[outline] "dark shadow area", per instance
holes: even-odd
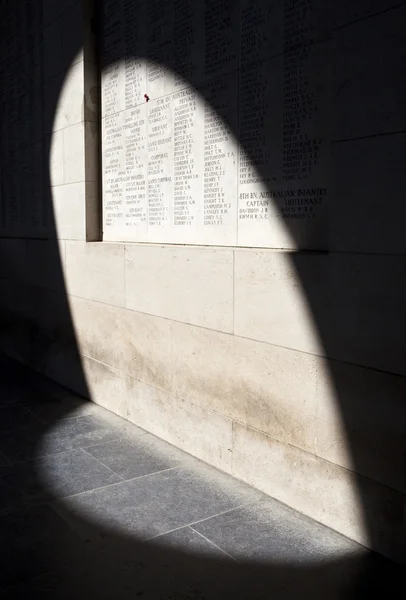
[[[402,299],[406,297],[404,224],[402,190],[398,189],[403,132],[405,98],[394,73],[381,68],[382,51],[354,35],[370,52],[367,72],[378,74],[375,91],[365,79],[365,93],[378,95],[367,102],[359,88],[343,107],[337,88],[333,108],[332,154],[340,166],[340,152],[353,168],[337,166],[331,175],[332,199],[328,212],[333,251],[314,252],[313,241],[303,240],[295,219],[284,220],[293,238],[310,252],[292,253],[291,260],[303,289],[326,355],[355,469],[359,475],[359,493],[372,548],[404,549],[404,497],[399,491],[398,502],[376,496],[372,478],[401,491],[405,489],[405,436],[406,413],[404,389],[405,314]],[[136,598],[186,600],[278,598],[362,598],[381,594],[390,598],[403,597],[405,589],[403,569],[372,553],[355,554],[342,560],[316,564],[235,562],[137,540],[79,515],[73,515],[80,535],[48,507],[57,494],[47,489],[37,459],[48,436],[74,410],[87,410],[87,404],[5,358],[0,369],[0,512],[2,544],[0,587],[6,598]],[[8,221],[1,210],[3,230],[8,227],[16,240],[26,234],[13,234],[18,217],[18,194],[24,195],[24,215],[48,230],[47,264],[52,263],[52,290],[46,297],[29,285],[31,274],[44,268],[13,252],[12,244],[0,246],[1,295],[0,308],[1,347],[11,356],[38,371],[42,371],[85,397],[89,396],[67,298],[52,206],[49,172],[51,133],[63,81],[61,76],[46,104],[13,103],[13,97],[3,95],[2,114],[1,203],[6,189],[12,189]],[[335,55],[351,56],[351,42],[337,34],[346,23],[362,22],[361,17],[401,10],[394,2],[360,2],[337,11],[334,27],[326,27],[329,7],[320,2],[320,22],[312,23],[306,48],[330,43],[333,37]],[[213,105],[253,162],[265,185],[271,186],[273,177],[259,158],[262,150],[227,112]],[[145,56],[182,75],[210,103],[212,98],[190,70],[181,70],[175,56],[163,43]],[[20,15],[21,3],[1,2],[0,19],[3,35]],[[388,214],[388,198],[372,205],[365,200],[372,189],[386,190],[381,179],[382,170],[387,171],[392,207]],[[259,0],[249,3],[246,18],[253,14],[252,40],[263,25],[260,10],[268,4]],[[237,2],[210,2],[221,7],[223,19],[240,21]],[[386,112],[391,105],[379,102],[383,72],[387,93],[394,96],[399,119]],[[32,65],[32,78],[25,73],[16,79],[20,95],[35,83],[38,65]],[[19,54],[19,44],[11,35],[1,48],[8,50],[3,61]],[[66,73],[80,48],[72,44],[62,72]],[[354,369],[353,364],[375,370],[376,380],[364,379],[362,369]],[[362,117],[373,124],[372,136],[364,132]],[[347,184],[353,195],[335,203]],[[139,57],[137,49],[128,47],[124,57]],[[43,126],[46,136],[37,139],[34,128]],[[11,135],[25,140],[16,145],[4,138]],[[264,44],[259,50],[267,60],[270,50]],[[95,30],[101,31],[97,13],[92,23]],[[263,130],[273,131],[272,114]],[[163,41],[169,37],[163,23],[160,32]],[[8,85],[1,70],[1,93]],[[16,188],[6,182],[7,177],[22,184]],[[260,80],[255,102],[262,102]],[[222,20],[218,21],[217,37],[222,37]],[[365,254],[370,257],[370,268],[365,268]],[[123,57],[110,55],[110,64]],[[350,253],[356,257],[352,262],[345,259]],[[389,387],[386,372],[393,373]],[[296,51],[289,44],[285,54]],[[390,534],[387,523],[394,523]],[[18,270],[18,282],[12,279]],[[363,71],[362,59],[357,68]]]

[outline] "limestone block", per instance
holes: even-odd
[[[235,334],[281,346],[323,355],[324,350],[312,312],[313,308],[306,295],[307,277],[318,293],[321,305],[328,304],[328,287],[325,280],[327,269],[327,255],[319,254],[307,254],[300,259],[306,263],[306,279],[302,281],[295,265],[296,254],[282,252],[243,250],[235,250]]]
[[[99,123],[100,103],[99,77],[97,63],[86,59],[83,63],[83,84],[84,96],[83,100],[84,104],[83,109],[83,120],[87,122],[88,121]]]
[[[14,281],[8,280],[7,291],[7,303],[3,307],[3,325],[2,338],[3,350],[16,358],[23,363],[41,372],[80,393],[85,393],[81,366],[78,360],[78,355],[68,308],[65,292],[51,290],[40,287]]]
[[[70,308],[82,354],[92,357],[136,378],[161,388],[167,389],[172,377],[171,368],[171,336],[172,322],[167,319],[163,319],[97,302],[88,301],[81,298],[69,296]],[[105,336],[102,331],[115,331],[113,336]]]
[[[63,24],[62,31],[62,53],[63,63],[66,69],[83,60],[85,56],[84,52],[85,32],[85,26],[90,26],[84,23],[84,5],[87,0],[81,0],[69,6],[60,18]]]
[[[332,191],[329,212],[329,247],[331,251],[392,254],[406,253],[406,238],[403,224],[406,217],[406,205],[400,192],[406,185],[406,175],[403,158],[406,146],[406,134],[397,134],[334,144],[333,148]]]
[[[55,90],[50,89],[51,97],[56,104],[55,116],[53,124],[52,131],[56,131],[77,123],[79,123],[83,120],[84,110],[84,61],[77,63],[71,67],[63,78],[57,77],[54,81],[50,82],[50,87],[54,86]]]
[[[64,128],[63,132],[64,142],[64,163],[63,167],[64,173],[64,183],[67,184],[81,182],[85,180],[85,139],[84,124],[81,122],[74,125]]]
[[[66,282],[68,294],[120,306],[125,305],[124,259],[124,245],[116,244],[76,242],[66,241]]]
[[[339,3],[335,2],[331,3],[332,17],[332,26],[333,28],[345,26],[353,22],[362,21],[373,15],[378,15],[379,19],[379,13],[383,13],[389,9],[399,5],[399,0],[357,0],[357,2],[352,2],[352,0],[343,0]]]
[[[101,237],[101,218],[100,213],[101,209],[100,202],[100,198],[99,181],[86,181],[85,187],[86,193],[86,240],[90,242],[93,241],[100,241]]]
[[[43,33],[44,61],[44,77],[46,81],[65,71],[64,67],[62,45],[62,35],[63,23],[61,19],[57,19],[46,27]]]
[[[180,324],[174,324],[172,331],[172,373],[171,390],[176,394],[194,403],[208,408],[235,420],[269,433],[277,439],[314,452],[315,422],[319,398],[317,384],[321,360],[317,357],[240,338],[193,327],[187,329]],[[330,394],[326,393],[325,401],[334,401],[334,392],[330,389]]]
[[[323,368],[319,369],[317,381],[318,397],[315,436],[315,453],[324,459],[405,493],[406,489],[406,456],[401,450],[404,445],[404,433],[406,425],[406,408],[404,400],[406,396],[406,378],[377,370],[364,368],[338,361],[325,361]]]
[[[65,239],[72,239],[81,240],[85,239],[85,203],[86,189],[85,182],[75,183],[56,186],[51,189],[53,217],[55,221],[56,231],[54,232],[58,238]]]
[[[50,290],[64,290],[64,283],[63,273],[65,258],[65,241],[53,239],[47,240],[41,240],[25,239],[26,248],[25,267],[25,282],[28,284]]]
[[[233,321],[233,250],[223,249],[148,246],[127,244],[126,249],[126,307],[130,309],[232,333]]]
[[[61,14],[74,4],[79,2],[76,0],[59,0],[56,2],[53,0],[43,0],[43,21],[44,25],[48,25],[52,21],[61,16]]]
[[[60,129],[65,126],[55,122],[55,115],[57,108],[64,79],[62,75],[58,75],[44,83],[44,101],[45,105],[44,122],[44,128],[47,135],[51,136],[54,131],[59,128]]]
[[[64,182],[64,137],[63,130],[52,133],[50,140],[50,158],[49,171],[51,186],[62,185]]]
[[[313,307],[314,320],[319,331],[327,355],[344,361],[371,367],[390,372],[406,375],[404,356],[406,348],[404,334],[406,318],[404,309],[406,294],[405,270],[406,256],[386,256],[339,253],[331,255],[328,262],[328,274],[326,274],[330,303],[328,309],[325,313],[310,282],[308,286],[308,296]],[[301,279],[306,283],[306,275],[304,270]]]
[[[317,405],[319,398],[317,383],[322,361],[317,357],[272,346],[148,315],[70,297],[71,309],[82,353],[95,358],[186,401],[270,433],[278,439],[294,444],[314,452]],[[323,401],[335,402],[334,388],[328,391],[323,387]],[[106,329],[115,331],[115,335],[108,337],[102,333]]]
[[[94,182],[98,181],[99,161],[99,147],[100,141],[98,125],[94,122],[88,121],[84,123],[85,156],[84,158],[85,162],[85,180],[88,182]]]
[[[7,239],[0,239],[0,277],[25,284],[39,287],[51,290],[61,290],[63,286],[62,266],[64,262],[64,240],[58,240],[11,238]]]
[[[172,395],[165,391],[137,380],[132,380],[132,387],[129,391],[128,400],[128,417],[130,421],[198,458],[210,464],[227,472],[231,471],[232,435],[232,421],[210,410],[198,406]]]
[[[24,239],[18,238],[13,239],[11,238],[0,238],[0,279],[9,279],[23,281],[25,277],[26,242]]]
[[[404,516],[405,496],[390,488],[378,484],[366,478],[357,477],[349,471],[294,447],[280,443],[257,431],[235,424],[233,432],[233,475],[256,487],[275,498],[339,532],[396,560],[404,561],[405,552],[404,533]]]
[[[106,409],[124,418],[127,418],[127,403],[129,399],[129,386],[128,382],[129,378],[124,376],[117,371],[106,365],[85,356],[82,359],[83,368],[89,391],[91,400]]]
[[[404,68],[406,53],[403,24],[406,18],[406,8],[404,4],[395,10],[387,10],[373,17],[355,22],[334,32],[333,37],[334,74],[333,89],[333,126],[332,137],[334,141],[406,130],[406,112],[404,108],[406,99],[406,79]]]
[[[406,350],[402,332],[405,326],[404,307],[406,292],[404,280],[405,258],[401,256],[352,255],[343,253],[326,255],[246,251],[237,250],[235,264],[235,333],[281,346],[318,354],[362,365],[398,373],[406,374],[403,358]]]

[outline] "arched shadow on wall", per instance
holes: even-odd
[[[388,457],[393,457],[391,432],[398,412],[398,405],[388,409],[388,390],[383,372],[376,371],[377,383],[371,403],[371,387],[365,387],[361,371],[355,372],[346,359],[357,364],[357,337],[361,326],[363,339],[383,340],[382,358],[389,355],[398,368],[394,370],[400,374],[403,360],[399,354],[403,343],[403,323],[388,322],[383,312],[381,323],[366,317],[365,297],[382,306],[391,305],[393,288],[398,289],[400,299],[406,283],[401,270],[386,271],[385,282],[359,276],[356,264],[349,267],[340,260],[340,255],[323,263],[325,256],[306,254],[292,254],[291,260],[311,309],[326,356],[332,357],[329,367],[355,468],[358,473],[384,472],[389,468]],[[171,596],[179,587],[179,582],[192,580],[195,573],[201,578],[210,577],[222,582],[214,597],[225,598],[222,591],[239,575],[250,585],[260,577],[271,580],[293,570],[300,576],[319,573],[320,567],[286,565],[234,565],[187,555],[167,549],[163,550],[107,530],[108,542],[98,545],[71,546],[71,539],[50,539],[48,550],[57,562],[69,564],[70,570],[58,592],[70,597],[72,582],[76,583],[75,593],[84,596],[91,590],[98,597],[133,598],[140,565],[147,565],[143,580],[150,589],[144,596],[152,598],[203,598],[198,591],[191,596]],[[41,297],[40,290],[33,303],[43,315],[49,309],[47,318],[40,324],[30,309],[25,309],[25,284],[17,284],[6,290],[19,310],[17,319],[3,309],[2,328],[3,339],[10,342],[17,337],[24,342],[25,353],[17,358],[41,371],[48,364],[51,354],[55,365],[55,350],[61,355],[58,375],[67,386],[74,380],[76,390],[86,396],[90,396],[84,376],[67,298],[58,245],[52,233],[49,242],[49,252],[54,256],[57,267],[53,272],[52,299]],[[393,534],[386,541],[388,548],[397,541],[404,501],[399,494],[399,505],[393,506],[376,499],[373,483],[369,479],[360,478],[359,492],[372,547],[382,546],[381,511],[387,511],[394,524]],[[368,569],[367,574],[361,569],[359,577],[355,576],[351,597],[360,597],[361,589],[367,593],[377,590],[377,571]],[[372,426],[380,440],[379,449],[373,449],[365,437],[360,416],[368,412]],[[47,106],[45,117],[47,131],[51,131],[61,89],[54,96],[54,102]],[[383,231],[382,236],[391,248],[395,247],[392,231]],[[168,70],[176,72],[178,66],[167,57],[163,57],[162,62]],[[37,480],[39,487],[43,485],[33,460],[29,476]],[[15,265],[16,257],[2,254],[2,266]],[[80,48],[76,46],[66,58],[65,72]],[[50,165],[50,139],[46,139],[45,164]],[[13,584],[22,566],[15,564],[11,569]],[[394,474],[395,488],[400,481],[402,461]],[[56,231],[54,216],[50,209],[50,232]],[[314,585],[307,593],[318,593],[320,580],[316,579]],[[42,441],[40,437],[33,441],[32,454],[34,459],[37,445]],[[190,85],[200,88],[192,75],[187,76]],[[356,232],[368,240],[369,233],[366,229]],[[393,380],[393,394],[397,403],[397,382]],[[116,581],[126,581],[117,593]],[[48,191],[47,205],[52,208],[52,199]],[[403,457],[405,448],[399,447],[396,451]],[[357,559],[348,560],[358,569]],[[387,439],[381,432],[387,427]],[[382,360],[382,370],[389,364]],[[390,583],[385,579],[383,590]],[[385,253],[385,243],[379,246]],[[29,279],[27,271],[22,279]],[[239,131],[233,131],[237,140]],[[262,172],[265,180],[269,173]],[[248,154],[254,150],[245,148]]]

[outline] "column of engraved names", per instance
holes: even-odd
[[[168,165],[173,162],[172,141],[172,134],[170,122],[172,97],[169,95],[163,98],[159,98],[153,104],[149,105],[148,116],[148,226],[161,226],[169,223],[169,203],[173,193],[172,184],[172,169],[168,169]]]
[[[206,77],[211,77],[226,73],[232,72],[238,68],[238,13],[239,3],[234,0],[205,0],[204,26],[205,38],[205,73]]]
[[[195,206],[196,202],[193,183],[200,178],[195,162],[196,150],[195,128],[197,104],[196,99],[196,91],[192,88],[173,94],[174,128],[174,202],[173,225],[178,226],[192,226],[195,219]]]
[[[275,78],[278,59],[268,61],[261,61],[255,64],[242,65],[240,79],[240,109],[239,120],[240,142],[239,179],[239,220],[267,219],[270,200],[268,190],[270,185],[278,183],[279,176],[277,160],[279,135],[279,121],[276,110],[277,106],[274,89],[278,86]]]
[[[125,136],[124,140],[125,162],[125,171],[126,175],[125,182],[125,227],[146,225],[147,219],[146,176],[146,163],[147,159],[146,144],[146,108],[145,104],[124,112],[124,128]]]
[[[175,65],[174,84],[178,90],[180,86],[184,87],[186,81],[190,80],[195,67],[193,59],[193,52],[196,39],[196,29],[194,26],[194,15],[196,11],[196,4],[195,0],[174,0],[174,12],[175,16],[174,25],[174,61]]]
[[[124,62],[124,91],[125,109],[131,108],[143,102],[146,91],[146,63],[144,58],[146,50],[145,5],[144,0],[124,0],[124,47],[125,51]]]
[[[305,206],[301,206],[302,202],[296,196],[307,195],[306,183],[315,173],[319,158],[321,139],[317,134],[315,123],[317,119],[317,110],[315,94],[309,83],[308,73],[311,67],[312,48],[308,41],[308,30],[309,8],[302,3],[295,3],[290,0],[286,0],[284,8],[284,102],[283,125],[283,181],[292,183],[295,188],[300,184],[305,187],[290,192],[290,198],[285,199],[282,214],[283,218],[310,218],[315,216],[313,204],[309,201]],[[320,203],[316,197],[313,202]],[[312,134],[313,130],[317,135]]]
[[[239,170],[239,196],[238,215],[240,221],[269,219],[270,200],[268,191],[270,186],[278,182],[280,169],[277,158],[280,151],[279,147],[280,133],[278,125],[279,119],[279,105],[277,93],[280,84],[278,76],[279,59],[274,57],[281,53],[279,27],[279,8],[280,0],[253,4],[248,0],[241,0],[240,37],[240,97],[239,120],[240,149]]]
[[[103,53],[102,57],[103,69],[102,74],[103,94],[103,114],[113,114],[122,108],[121,94],[122,92],[122,69],[121,65],[123,50],[123,26],[122,5],[119,0],[104,0],[103,21]]]
[[[169,85],[170,81],[167,65],[173,63],[173,0],[147,0],[147,53],[148,59],[147,70],[148,92],[151,96],[156,98],[165,94],[165,93],[173,91],[173,86]]]
[[[210,98],[210,102],[205,104],[204,117],[204,226],[215,226],[224,225],[228,219],[232,205],[230,201],[231,189],[227,189],[226,173],[234,179],[237,175],[236,171],[237,149],[231,142],[231,131],[226,122],[226,116],[231,119],[235,112],[235,107],[230,104],[230,77],[215,80],[206,85],[206,93]]]
[[[123,119],[123,113],[119,113],[111,116],[105,116],[103,124],[103,135],[104,141],[103,146],[104,150],[103,155],[103,182],[104,204],[104,216],[105,226],[110,227],[120,224],[124,216],[123,207],[124,192],[123,183],[125,184],[126,173],[124,162]]]

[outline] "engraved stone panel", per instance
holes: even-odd
[[[0,25],[0,152],[2,157],[0,193],[1,199],[0,233],[9,236],[43,237],[47,235],[46,184],[48,172],[45,157],[44,123],[45,113],[44,78],[44,45],[46,33],[42,29],[43,17],[43,1],[32,3],[5,3],[2,9],[2,21]]]
[[[354,23],[335,32],[333,36],[334,75],[333,88],[334,92],[333,117],[333,140],[343,140],[374,135],[404,131],[406,127],[406,48],[405,37],[406,5]]]
[[[106,0],[104,14],[103,133],[104,239],[175,243],[317,248],[326,248],[325,207],[328,191],[330,144],[330,46],[327,22],[328,7],[320,0],[311,3],[288,0],[271,0],[267,2],[212,0],[197,3],[190,0],[136,0]]]

